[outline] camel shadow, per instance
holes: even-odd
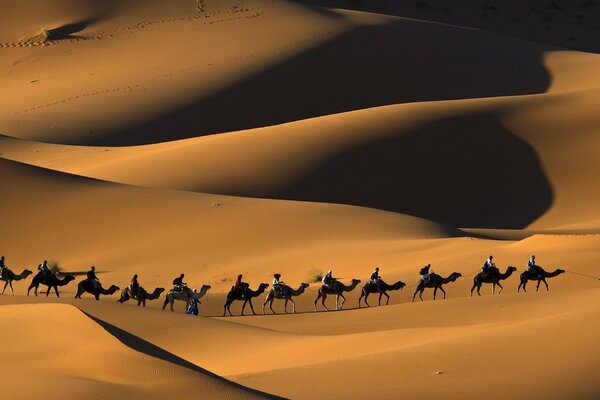
[[[281,397],[246,387],[235,382],[230,381],[216,374],[202,368],[139,337],[119,328],[84,311],[79,310],[85,315],[100,326],[126,346],[134,350],[147,355],[188,369],[202,374],[207,375],[220,381],[252,393],[272,399],[284,399]]]

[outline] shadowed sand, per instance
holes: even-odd
[[[125,288],[135,273],[144,288],[167,287],[182,272],[190,288],[213,287],[200,303],[200,317],[185,316],[183,302],[176,302],[174,312],[161,310],[164,294],[145,308],[117,303],[118,295],[74,299],[77,280],[61,287],[61,297],[25,296],[31,277],[14,283],[15,296],[0,296],[0,341],[3,345],[2,394],[9,399],[58,398],[297,398],[521,399],[598,399],[600,235],[599,137],[600,56],[563,49],[553,30],[544,44],[501,35],[512,26],[503,4],[490,25],[455,26],[475,15],[441,17],[438,0],[399,5],[419,9],[421,20],[355,11],[321,8],[282,0],[116,1],[29,0],[4,6],[0,19],[0,222],[0,251],[12,271],[33,270],[44,259],[58,259],[63,270],[83,273],[95,264],[103,285]],[[361,280],[340,312],[313,312],[320,283],[312,283],[297,300],[297,315],[240,316],[241,302],[232,304],[233,317],[222,318],[224,300],[238,273],[254,289],[277,273],[293,288],[330,269],[344,283]],[[358,308],[359,292],[376,265],[387,283],[401,280],[407,287],[390,293],[390,305]],[[491,253],[503,272],[509,265],[517,268],[498,297],[484,284],[480,297],[469,297],[474,276]],[[427,262],[443,278],[458,270],[463,276],[445,286],[446,298],[432,301],[432,289],[425,290],[424,301],[411,302],[421,267]],[[517,294],[518,279],[532,253],[546,270],[565,269],[537,293],[534,282]],[[575,5],[564,7],[551,11],[557,30],[565,29]],[[265,294],[252,301],[259,314]],[[514,29],[514,35],[536,39],[522,29]],[[274,302],[275,312],[283,314],[283,301]]]

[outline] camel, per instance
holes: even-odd
[[[121,288],[115,285],[111,285],[108,289],[104,289],[101,284],[95,285],[86,278],[78,283],[78,289],[75,298],[81,299],[81,295],[86,292],[92,294],[98,302],[100,295],[112,295]]]
[[[203,285],[199,292],[195,292],[185,285],[180,293],[173,290],[169,290],[165,297],[165,301],[163,305],[162,310],[166,308],[167,304],[170,304],[170,310],[173,311],[173,305],[175,300],[185,301],[187,305],[191,299],[195,298],[199,299],[203,297],[211,287],[210,285]]]
[[[371,293],[379,293],[379,305],[381,305],[382,296],[386,296],[387,299],[386,304],[388,306],[390,297],[387,293],[387,291],[391,291],[400,290],[405,286],[405,283],[398,281],[392,285],[390,285],[382,281],[381,282],[380,287],[381,291],[379,291],[377,284],[370,281],[363,286],[361,294],[359,298],[359,309],[361,306],[361,301],[364,296],[364,301],[367,306],[370,307],[367,301],[368,297]]]
[[[442,285],[453,282],[457,279],[463,275],[457,272],[454,272],[446,278],[444,278],[437,274],[433,273],[428,281],[421,279],[417,285],[416,291],[414,292],[412,301],[414,302],[415,297],[419,292],[419,298],[423,301],[422,295],[426,287],[427,288],[434,288],[433,298],[435,301],[437,291],[438,289],[442,291],[444,295],[444,300],[446,297],[446,293],[442,287]]]
[[[333,283],[331,288],[327,285],[322,285],[318,292],[317,297],[314,302],[314,308],[317,312],[317,303],[319,299],[322,299],[322,305],[327,311],[331,311],[325,306],[325,301],[328,295],[336,295],[336,310],[340,310],[343,306],[346,301],[346,299],[343,294],[345,292],[349,292],[353,290],[361,281],[357,279],[352,279],[351,284],[347,286],[337,280]],[[339,300],[340,296],[344,301],[339,305]]]
[[[474,277],[473,286],[470,291],[470,296],[472,297],[474,289],[477,288],[477,293],[480,297],[480,289],[483,283],[492,283],[492,295],[496,294],[495,293],[495,287],[499,286],[500,289],[498,293],[499,295],[503,289],[502,285],[500,283],[501,280],[504,280],[511,276],[513,272],[514,272],[518,269],[513,266],[509,266],[505,273],[491,274],[484,272],[480,272]]]
[[[14,291],[12,285],[12,281],[18,281],[24,279],[33,272],[27,269],[26,269],[20,274],[16,274],[8,268],[6,267],[3,272],[1,280],[6,282],[3,289],[2,294],[4,294],[6,287],[9,286],[11,291],[12,295],[14,295]]]
[[[265,305],[269,302],[269,307],[274,314],[276,314],[272,307],[274,299],[285,299],[285,303],[284,308],[286,314],[288,301],[291,301],[293,305],[293,313],[296,313],[295,301],[291,297],[301,295],[310,284],[305,283],[301,283],[300,287],[296,290],[293,290],[290,286],[284,285],[280,285],[281,289],[277,291],[273,288],[269,291],[262,306],[262,310],[263,316],[265,313]]]
[[[40,284],[48,286],[46,294],[47,298],[52,288],[54,288],[57,297],[60,297],[58,289],[59,286],[65,286],[76,278],[72,275],[66,275],[63,279],[59,279],[56,275],[52,274],[44,278],[42,272],[38,272],[33,278],[31,283],[27,291],[27,295],[29,296],[30,291],[33,287],[35,296],[39,295],[38,294],[38,288]]]
[[[123,303],[131,299],[137,300],[139,307],[141,303],[145,308],[146,304],[146,300],[151,300],[158,299],[160,295],[166,289],[162,288],[157,288],[150,294],[142,287],[138,288],[137,296],[133,296],[129,286],[121,292],[120,300],[116,300],[120,303]]]
[[[267,283],[261,283],[256,291],[254,291],[249,288],[247,288],[245,292],[245,296],[242,296],[242,293],[238,291],[230,290],[227,296],[226,302],[224,305],[224,312],[223,317],[228,312],[230,316],[232,316],[230,308],[232,303],[235,301],[244,301],[241,311],[241,315],[244,316],[244,310],[247,303],[249,303],[252,311],[253,315],[256,315],[252,303],[252,298],[260,296],[270,285]]]
[[[526,291],[526,285],[529,280],[537,280],[536,292],[539,290],[540,282],[543,282],[545,285],[548,292],[549,288],[547,281],[546,283],[546,278],[551,278],[561,274],[566,271],[561,269],[557,269],[552,272],[546,272],[543,268],[539,267],[542,273],[540,278],[537,273],[526,271],[520,274],[520,282],[518,288],[518,293],[522,287],[525,293]]]

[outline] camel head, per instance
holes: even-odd
[[[119,287],[115,285],[111,285],[108,290],[109,292],[113,293],[121,289]]]
[[[557,269],[557,273],[560,274],[567,272],[566,271],[562,269]]]
[[[75,276],[70,274],[68,275],[66,275],[63,280],[66,283],[70,282],[74,280],[75,280]]]
[[[462,274],[458,272],[453,272],[449,277],[450,281],[452,281],[452,282],[456,280],[457,279],[462,276]]]
[[[25,269],[22,274],[25,278],[26,277],[32,274],[33,272],[31,270]]]
[[[401,281],[397,281],[393,286],[394,290],[398,290],[398,289],[402,290],[406,285],[405,283]]]
[[[301,288],[305,288],[304,289],[310,286],[308,283],[301,283]]]
[[[269,284],[267,283],[261,283],[259,286],[258,290],[260,291],[263,290],[261,291],[267,290],[265,289],[269,287]]]
[[[512,272],[510,273],[517,271],[517,268],[513,266],[509,266],[507,269],[507,272]]]
[[[156,288],[153,293],[154,296],[160,296],[160,294],[162,294],[165,290],[165,288]]]
[[[361,281],[358,279],[352,279],[352,284],[354,285],[358,285]]]

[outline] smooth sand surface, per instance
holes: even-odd
[[[32,277],[13,282],[15,295],[0,295],[0,340],[9,349],[4,352],[2,397],[7,399],[164,397],[244,398],[278,396],[289,398],[598,399],[600,259],[600,161],[600,55],[563,49],[560,37],[516,30],[512,36],[503,35],[511,25],[477,24],[440,16],[437,2],[415,14],[386,15],[276,0],[120,1],[29,0],[5,7],[0,18],[0,224],[0,251],[12,271],[35,270],[42,259],[56,259],[75,280],[46,297],[46,286],[26,296]],[[141,308],[132,301],[119,305],[120,290],[97,301],[88,293],[75,300],[76,287],[92,264],[104,286],[126,287],[135,273],[145,289],[171,288],[171,280],[183,272],[190,287],[212,286],[200,305],[200,318],[184,315],[184,302],[175,302],[175,311],[162,311],[165,295]],[[274,301],[275,315],[261,315],[265,292],[252,300],[257,316],[239,317],[242,302],[232,304],[233,317],[222,317],[226,294],[240,272],[254,290],[277,271],[292,288],[311,283],[295,300],[298,313],[283,315],[283,300]],[[319,285],[310,278],[329,269],[345,284],[359,280],[340,312],[313,311]],[[492,296],[489,283],[471,298],[474,276],[491,253],[502,271],[513,265],[518,270],[504,281],[501,295]],[[413,303],[419,268],[429,262],[438,275],[463,274],[432,302],[432,288]],[[390,305],[379,307],[376,293],[359,309],[360,291],[376,265],[387,283],[405,282],[404,289],[390,292]],[[536,281],[518,293],[519,277],[532,253],[547,271],[565,270],[536,291]],[[571,17],[563,16],[556,26],[564,27]],[[324,303],[335,310],[334,295]]]

